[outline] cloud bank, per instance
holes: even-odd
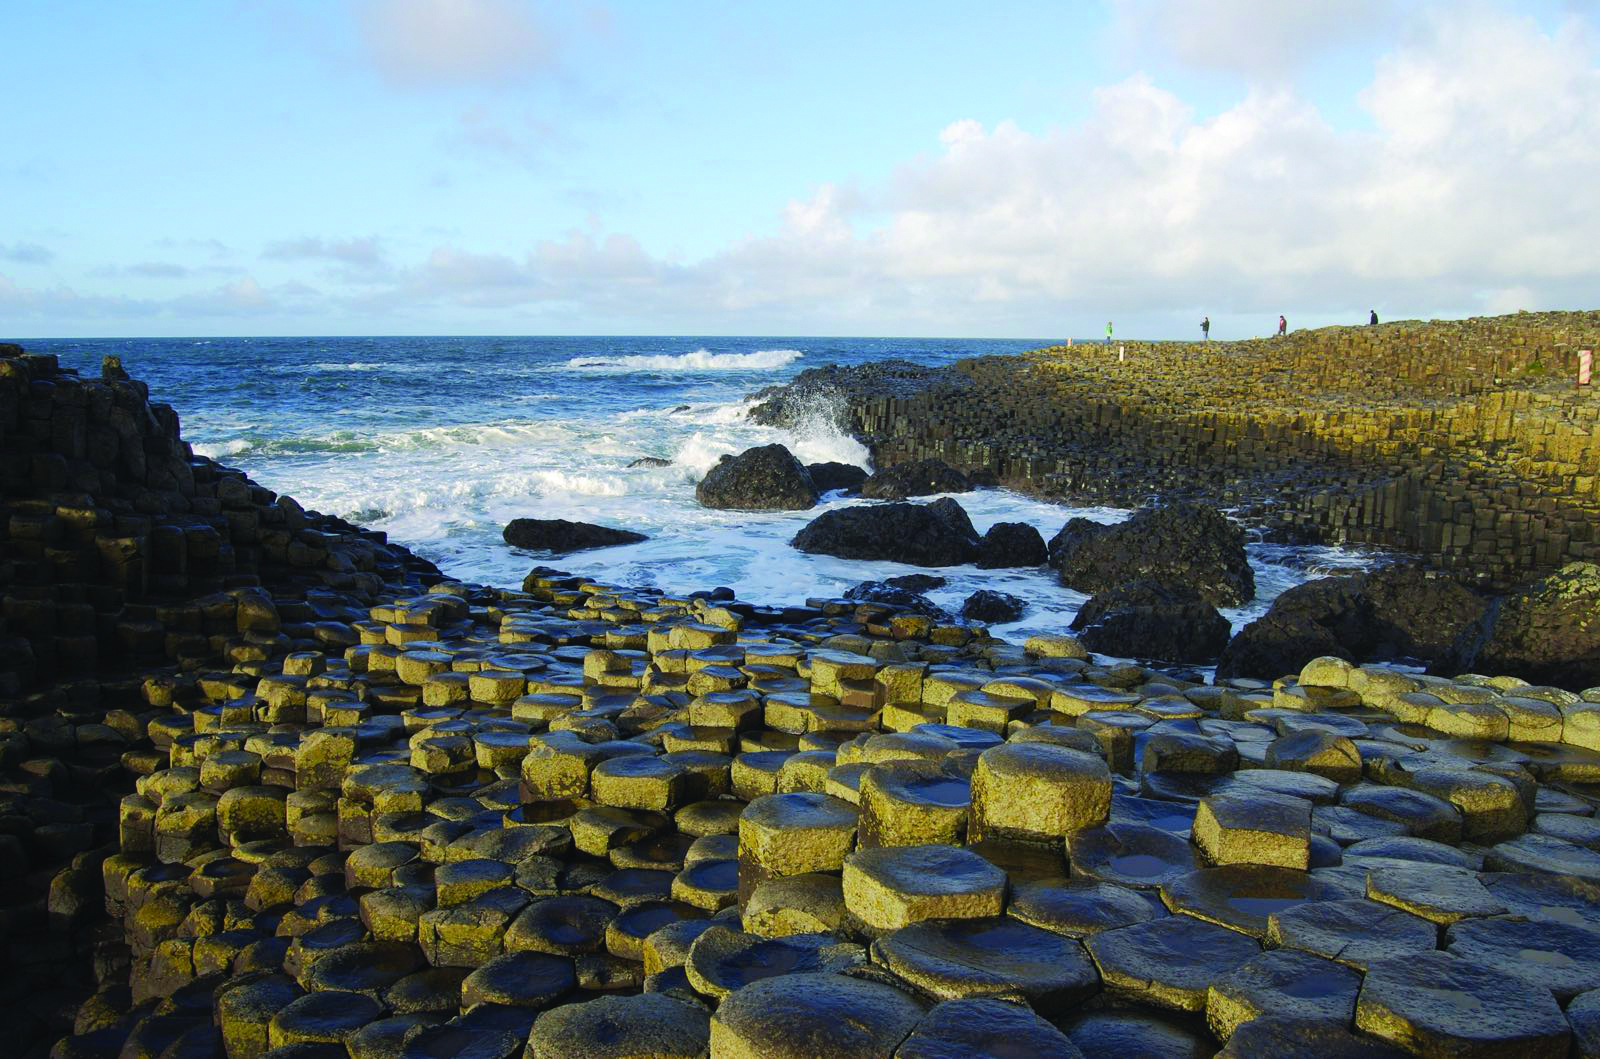
[[[1359,98],[1365,124],[1337,127],[1293,86],[1262,75],[1231,107],[1205,114],[1142,73],[1096,90],[1088,116],[1076,124],[1040,129],[955,119],[885,182],[861,188],[844,174],[787,204],[771,228],[694,262],[668,259],[627,234],[590,229],[542,237],[511,253],[445,242],[403,252],[369,237],[321,236],[276,243],[262,256],[274,265],[345,266],[324,286],[240,284],[170,302],[96,302],[98,312],[173,313],[207,304],[232,316],[255,312],[277,319],[291,306],[349,320],[444,320],[457,326],[557,331],[614,330],[745,333],[1053,334],[1061,321],[1168,312],[1255,315],[1450,315],[1592,304],[1599,277],[1600,203],[1587,187],[1600,162],[1600,71],[1593,25],[1576,15],[1550,32],[1514,13],[1466,5],[1433,9],[1412,26],[1405,43],[1379,60]],[[532,46],[508,29],[506,51],[485,50],[484,32],[510,9],[476,2],[455,38],[437,27],[445,3],[398,0],[382,6],[412,32],[439,31],[447,46],[429,61],[427,76],[463,76],[472,55],[490,72],[530,61]],[[0,310],[41,313],[73,301],[71,292],[30,290],[0,275]],[[1273,29],[1285,41],[1314,32],[1319,15]],[[1210,0],[1209,8],[1238,20],[1244,4]],[[1133,4],[1131,19],[1184,5]],[[1178,25],[1171,48],[1206,42]]]

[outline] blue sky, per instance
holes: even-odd
[[[559,333],[1095,336],[1114,317],[1120,334],[1188,337],[1207,313],[1218,337],[1264,333],[1282,311],[1296,324],[1448,315],[1594,305],[1600,205],[1590,186],[1600,158],[1600,24],[1595,3],[1257,2],[1230,0],[1116,0],[1106,3],[536,3],[519,0],[349,0],[132,4],[0,0],[9,47],[0,120],[0,337],[124,335]]]

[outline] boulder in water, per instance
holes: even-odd
[[[977,557],[977,538],[965,513],[953,500],[946,498],[931,505],[900,503],[843,508],[823,513],[806,526],[790,542],[801,552],[833,555],[841,558],[894,561],[923,566],[953,566],[971,562]]]
[[[1081,608],[1071,624],[1080,641],[1092,651],[1115,656],[1191,664],[1213,663],[1229,642],[1231,624],[1192,588],[1139,581],[1096,594]]]
[[[981,568],[992,569],[1042,566],[1047,561],[1047,547],[1039,531],[1029,524],[1017,522],[1003,522],[992,525],[980,541],[980,553],[976,564]]]
[[[804,510],[815,506],[818,499],[817,489],[805,467],[781,443],[750,448],[737,456],[727,456],[707,473],[696,489],[696,499],[703,506],[714,509],[755,511],[778,510]]]
[[[970,492],[974,487],[966,475],[938,459],[925,459],[880,470],[869,476],[861,487],[861,494],[868,498],[894,500],[945,493]]]
[[[658,457],[645,456],[631,461],[627,466],[630,468],[658,468],[670,466],[672,462],[671,460]]]
[[[868,476],[865,470],[854,465],[833,461],[828,462],[808,464],[807,469],[818,492],[825,493],[836,490],[842,490],[848,493],[859,493]]]
[[[963,603],[961,613],[964,618],[994,624],[1008,623],[1019,620],[1026,611],[1026,601],[1014,595],[992,590],[978,590],[970,595]]]
[[[506,525],[503,531],[503,539],[514,547],[560,554],[632,543],[648,540],[648,536],[634,532],[591,524],[560,519],[538,519],[518,518]]]
[[[1050,544],[1049,553],[1063,585],[1082,592],[1098,593],[1140,580],[1153,580],[1165,585],[1191,587],[1203,600],[1216,606],[1238,606],[1255,596],[1254,576],[1245,556],[1245,532],[1213,507],[1182,502],[1141,509],[1125,522],[1107,526],[1080,519],[1071,520]]]

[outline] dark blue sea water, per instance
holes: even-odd
[[[652,584],[675,592],[726,584],[751,601],[781,603],[837,593],[861,580],[909,572],[907,567],[800,555],[786,541],[817,512],[760,514],[707,511],[694,503],[694,485],[721,455],[779,440],[806,462],[835,460],[866,465],[867,452],[821,417],[791,433],[747,422],[747,394],[824,363],[857,364],[893,356],[932,366],[975,355],[1022,352],[1048,341],[809,338],[585,337],[317,338],[38,340],[24,343],[31,351],[57,353],[65,365],[92,375],[105,353],[121,356],[128,371],[178,410],[192,446],[313,508],[384,530],[461,579],[511,586],[538,560],[504,545],[500,528],[514,517],[570,518],[633,529],[651,535],[645,543],[564,557],[561,566],[614,583]],[[954,605],[979,586],[1011,591],[1034,603],[1029,615],[1002,634],[1061,628],[1084,598],[1037,571],[985,571],[965,567],[944,572],[952,582],[934,600]],[[1032,521],[1047,538],[1074,514],[1115,521],[1123,512],[1043,504],[1005,491],[987,490],[959,497],[980,532],[996,521]],[[1254,555],[1262,599],[1229,615],[1239,621],[1260,611],[1271,596],[1306,577],[1305,568],[1361,564],[1363,557],[1326,550],[1292,552],[1258,545]],[[672,460],[667,468],[628,468],[644,455]]]

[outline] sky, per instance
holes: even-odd
[[[1204,314],[1216,339],[1267,334],[1282,312],[1294,327],[1397,318],[1452,317],[1600,305],[1600,1],[1242,0],[707,2],[700,0],[162,0],[0,0],[7,56],[0,115],[0,337],[471,334],[857,335],[1044,338],[1076,336],[1195,337]]]

